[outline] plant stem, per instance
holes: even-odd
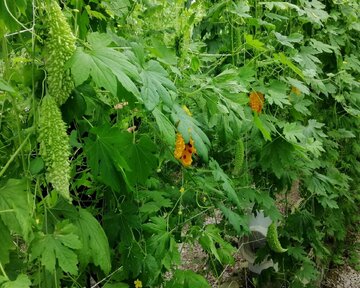
[[[10,158],[3,168],[0,172],[0,177],[2,177],[5,172],[10,165],[18,154],[20,153],[24,145],[25,145],[31,134],[29,133],[21,144],[15,152]]]
[[[6,279],[6,280],[10,280],[9,279],[0,261],[0,269],[2,273]]]

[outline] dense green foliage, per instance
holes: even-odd
[[[249,214],[261,210],[273,220],[271,242],[259,251],[259,261],[269,256],[278,263],[279,271],[269,268],[255,280],[259,288],[271,283],[275,287],[318,287],[329,264],[343,262],[349,234],[359,222],[360,178],[360,41],[360,5],[357,0],[270,1],[242,0],[146,0],[83,0],[47,1],[30,0],[10,1],[0,0],[0,287],[92,287],[97,282],[106,287],[186,287],[211,287],[203,276],[182,268],[178,243],[199,244],[207,255],[212,273],[220,280],[224,267],[235,263],[234,254],[237,249],[233,241],[249,235]],[[208,218],[220,213],[221,221],[209,224]],[[180,157],[174,157],[174,149],[180,149]]]

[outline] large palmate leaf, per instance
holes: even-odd
[[[92,170],[93,175],[101,181],[115,190],[120,190],[120,180],[122,169],[130,169],[124,157],[121,152],[123,151],[121,147],[127,146],[128,144],[132,142],[132,135],[129,133],[121,131],[119,128],[106,126],[92,128],[90,132],[95,135],[95,140],[88,138],[85,144],[85,151],[88,163]]]
[[[80,241],[81,245],[77,251],[80,267],[86,267],[89,263],[93,263],[101,268],[105,273],[109,272],[111,267],[109,246],[107,237],[103,229],[97,220],[97,219],[84,209],[75,207],[64,201],[59,201],[51,210],[51,214],[55,215],[58,218],[65,218],[69,220],[71,224],[75,229],[74,233]]]
[[[21,179],[9,179],[5,185],[0,189],[0,217],[9,230],[18,233],[23,236],[26,241],[29,236],[31,229],[31,195],[28,194],[26,181]]]
[[[79,260],[82,266],[87,266],[90,262],[100,267],[106,274],[110,272],[111,266],[110,255],[110,251],[109,247],[108,240],[104,231],[101,226],[98,222],[89,212],[84,209],[79,209],[79,213],[72,219],[72,223],[76,226],[78,235],[82,245],[81,249],[79,251]]]
[[[273,32],[278,41],[283,45],[287,46],[291,48],[294,48],[293,43],[298,43],[302,41],[303,39],[303,35],[299,33],[294,33],[288,36],[283,35],[277,32]]]
[[[239,235],[245,234],[243,233],[245,232],[249,232],[248,223],[248,217],[244,215],[240,215],[236,213],[229,208],[222,204],[218,204],[219,208],[222,212],[225,217],[226,217],[237,233]]]
[[[31,244],[31,260],[39,258],[41,262],[49,272],[54,273],[56,269],[57,265],[64,271],[74,275],[77,274],[78,268],[77,266],[78,262],[78,258],[74,249],[78,249],[81,248],[82,244],[79,239],[79,237],[75,234],[76,228],[73,224],[68,223],[68,221],[63,221],[58,224],[53,234],[47,234],[39,233]]]
[[[271,172],[275,174],[279,179],[285,175],[290,175],[295,172],[289,167],[294,167],[295,159],[295,152],[294,154],[295,149],[293,145],[280,138],[279,138],[266,145],[262,151],[261,160],[261,165],[263,169]]]
[[[131,141],[123,142],[123,145],[119,148],[123,153],[123,155],[129,165],[130,171],[126,171],[127,178],[131,184],[140,183],[145,183],[148,177],[155,169],[157,165],[157,159],[154,155],[157,149],[156,145],[151,140],[148,136],[144,135],[139,138],[139,140],[134,143],[131,136]]]
[[[152,234],[148,241],[148,251],[158,259],[162,259],[161,263],[166,269],[170,269],[173,264],[180,264],[180,254],[177,247],[176,242],[172,234],[168,231],[166,219],[159,217],[151,217],[151,222],[143,224],[142,228]]]
[[[281,82],[276,80],[272,80],[269,84],[267,96],[266,98],[268,103],[272,105],[273,104],[274,104],[282,108],[283,108],[284,103],[286,105],[290,105],[290,104],[287,93],[287,85]]]
[[[140,79],[136,66],[130,62],[125,54],[113,48],[106,47],[107,42],[101,43],[102,39],[101,34],[97,34],[91,38],[91,43],[94,49],[86,50],[80,47],[77,49],[70,62],[71,69],[76,86],[79,86],[91,76],[93,80],[98,87],[102,87],[110,91],[113,95],[117,95],[117,79],[125,89],[137,96],[139,96],[139,92],[134,82],[135,81]]]
[[[199,242],[204,249],[209,253],[213,255],[220,263],[225,264],[234,264],[234,259],[232,255],[236,250],[233,246],[224,240],[220,234],[221,230],[213,224],[209,224],[211,225],[207,225],[200,238],[199,237]]]
[[[159,102],[161,98],[167,106],[171,107],[173,102],[171,96],[170,91],[176,91],[176,88],[172,81],[167,78],[168,75],[166,71],[160,64],[160,63],[154,60],[150,60],[149,62],[145,63],[144,68],[140,75],[143,85],[141,89],[141,96],[144,102],[145,106],[148,110],[153,110]]]

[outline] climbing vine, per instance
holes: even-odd
[[[360,136],[360,51],[358,36],[360,29],[360,5],[357,0],[269,1],[241,0],[168,1],[98,0],[28,0],[14,1],[0,0],[0,287],[209,287],[222,284],[226,269],[237,264],[239,252],[249,243],[257,259],[248,267],[253,274],[245,280],[250,287],[319,287],[327,267],[347,262],[346,255],[356,255],[356,245],[349,244],[359,222]],[[207,271],[191,271],[184,266],[182,247],[198,247],[205,256]],[[257,239],[252,219],[261,219],[259,223],[267,223],[261,239]],[[350,262],[358,266],[358,258],[351,256]],[[260,263],[273,263],[265,269]]]

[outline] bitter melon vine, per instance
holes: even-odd
[[[73,82],[70,75],[70,71],[65,69],[65,64],[71,57],[75,51],[76,47],[75,45],[76,39],[72,32],[60,7],[57,2],[52,0],[49,4],[44,6],[46,14],[46,26],[50,29],[46,43],[47,52],[46,65],[46,69],[48,73],[47,79],[48,89],[48,93],[54,97],[58,105],[62,105],[68,98],[74,86]]]
[[[62,119],[61,112],[55,101],[55,99],[49,95],[47,95],[42,100],[39,113],[40,113],[39,122],[39,135],[38,140],[40,144],[40,154],[45,163],[46,169],[46,180],[53,185],[54,190],[68,200],[70,200],[69,186],[70,172],[70,162],[69,164],[70,148],[69,139],[66,130],[66,126]]]
[[[233,174],[236,175],[240,174],[244,159],[244,144],[242,139],[239,139],[236,144],[235,150],[235,154],[234,165]]]
[[[277,228],[275,223],[274,222],[269,226],[267,234],[267,241],[270,248],[275,252],[282,253],[287,251],[287,249],[285,249],[282,247],[278,237]]]

